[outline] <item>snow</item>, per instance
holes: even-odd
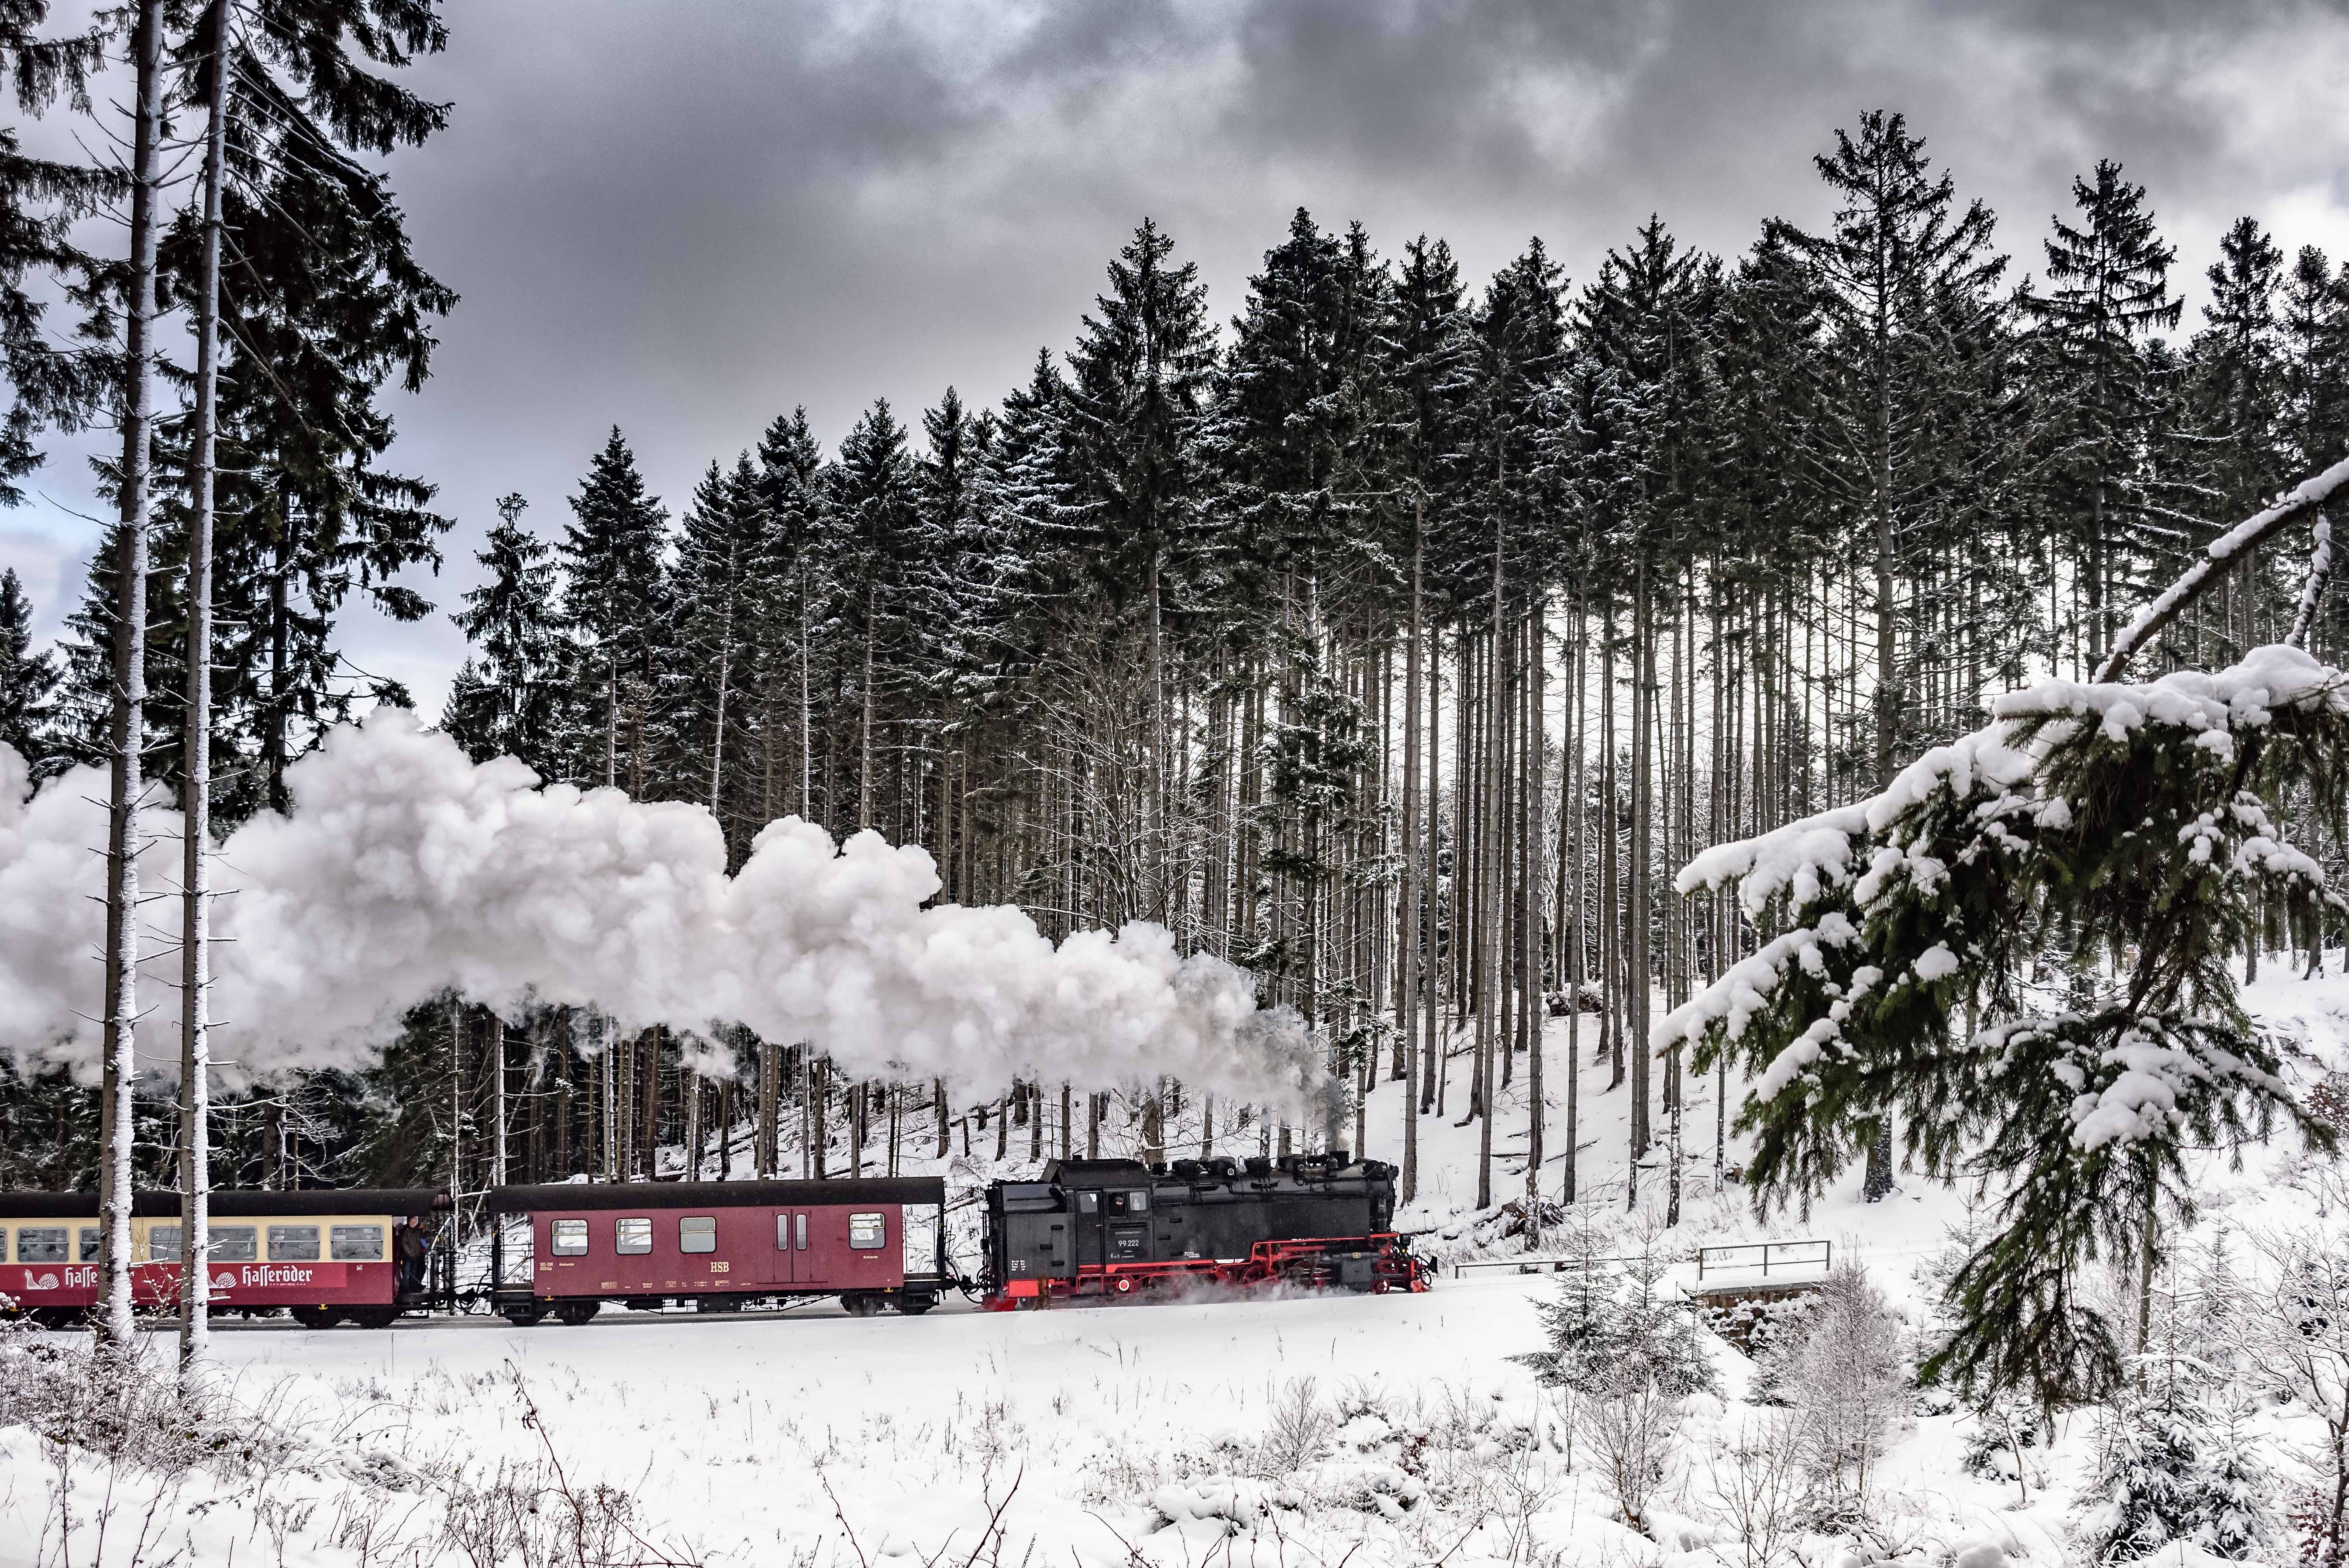
[[[1535,1304],[1557,1275],[1447,1270],[1426,1295],[1204,1298],[997,1314],[952,1300],[924,1318],[849,1318],[829,1304],[778,1314],[605,1314],[586,1327],[411,1321],[382,1333],[225,1323],[213,1338],[218,1371],[243,1408],[288,1438],[285,1452],[233,1479],[199,1469],[168,1479],[58,1451],[26,1428],[0,1427],[0,1568],[59,1562],[57,1521],[77,1520],[71,1562],[125,1564],[140,1538],[192,1563],[458,1563],[477,1561],[457,1544],[501,1496],[530,1495],[542,1521],[567,1517],[568,1499],[603,1497],[651,1549],[620,1560],[867,1568],[1054,1562],[1073,1568],[1194,1568],[1204,1562],[1299,1568],[1424,1563],[1695,1564],[1741,1561],[1720,1490],[1732,1448],[1770,1413],[1743,1402],[1751,1368],[1715,1341],[1723,1396],[1692,1401],[1647,1542],[1618,1523],[1590,1456],[1568,1460],[1564,1410],[1510,1357],[1537,1346]],[[2092,1417],[2071,1419],[2053,1449],[2029,1449],[2025,1483],[1968,1475],[1959,1463],[1975,1417],[1927,1400],[1904,1424],[1872,1500],[1869,1529],[1912,1542],[1915,1561],[2058,1568],[2095,1440]],[[1969,1194],[1908,1178],[1888,1201],[1863,1203],[1855,1170],[1799,1224],[1757,1222],[1739,1188],[1714,1180],[1714,1083],[1690,1079],[1683,1223],[1658,1243],[1683,1258],[1693,1246],[1815,1236],[1865,1267],[1917,1335],[1932,1324],[1931,1269],[1967,1215]],[[1423,1249],[1459,1261],[1516,1255],[1507,1210],[1474,1207],[1475,1125],[1456,1126],[1467,1062],[1453,1059],[1450,1115],[1422,1120],[1423,1192],[1399,1219]],[[1581,1211],[1626,1248],[1639,1243],[1621,1216],[1633,1174],[1651,1214],[1667,1179],[1665,1149],[1626,1168],[1627,1096],[1588,1056],[1595,1031],[1580,1029]],[[2349,977],[2247,987],[2248,1005],[2316,1054],[2312,1069],[2349,1066]],[[2214,1224],[2252,1227],[2279,1202],[2267,1180],[2288,1149],[2251,1149],[2239,1174],[2223,1149],[2200,1157]],[[1526,1076],[1523,1063],[1497,1097],[1495,1198],[1522,1195]],[[1547,1194],[1558,1191],[1568,1020],[1549,1020]],[[1387,1084],[1368,1107],[1369,1151],[1395,1158],[1402,1101]],[[1760,1279],[1752,1255],[1708,1261],[1706,1280]],[[1833,1565],[1850,1550],[1815,1537],[1805,1560]],[[947,1165],[966,1180],[1005,1168],[954,1155]],[[1817,1276],[1780,1258],[1772,1280]],[[1251,1150],[1253,1127],[1221,1147]]]
[[[2212,575],[2228,567],[2239,555],[2294,517],[2323,504],[2349,481],[2349,459],[2345,459],[2280,495],[2271,505],[2211,542],[2193,566],[2142,609],[2116,640],[2098,675],[2107,677],[2117,672],[2146,639],[2174,617]],[[2316,541],[2321,564],[2329,562],[2329,528]]]

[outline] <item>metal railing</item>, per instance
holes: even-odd
[[[1832,1268],[1832,1242],[1824,1238],[1702,1246],[1696,1250],[1697,1282],[1702,1285],[1709,1269],[1717,1275],[1726,1271],[1744,1271],[1758,1267],[1762,1278],[1770,1278],[1774,1266],[1783,1274],[1798,1269],[1826,1271]],[[1452,1265],[1454,1279],[1475,1271],[1502,1271],[1520,1274],[1552,1274],[1587,1268],[1622,1266],[1642,1261],[1637,1256],[1585,1257],[1545,1256],[1460,1261]]]
[[[1823,1272],[1832,1269],[1832,1241],[1826,1240],[1800,1240],[1705,1246],[1697,1250],[1698,1282],[1702,1283],[1709,1265],[1718,1273],[1723,1268],[1751,1268],[1752,1263],[1739,1264],[1733,1261],[1737,1255],[1759,1252],[1761,1275],[1769,1278],[1775,1253],[1782,1272],[1791,1268],[1816,1268]],[[1785,1256],[1792,1251],[1802,1255],[1792,1257]]]
[[[1592,1258],[1573,1257],[1511,1258],[1456,1262],[1453,1264],[1454,1279],[1472,1270],[1492,1271],[1504,1270],[1522,1274],[1558,1273],[1582,1268],[1622,1265],[1640,1261],[1634,1256]]]

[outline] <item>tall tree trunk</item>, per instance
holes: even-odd
[[[1522,794],[1526,823],[1520,910],[1526,952],[1526,978],[1521,989],[1521,1007],[1528,1020],[1526,1199],[1527,1247],[1538,1247],[1541,1226],[1540,1177],[1545,1156],[1545,1085],[1541,1002],[1538,879],[1529,873],[1537,863],[1535,855],[1544,784],[1545,613],[1539,594],[1533,595],[1528,641],[1525,763]]]
[[[130,41],[135,78],[129,254],[127,285],[123,406],[123,449],[112,725],[115,754],[110,804],[108,983],[103,1077],[102,1310],[98,1327],[101,1342],[126,1351],[133,1342],[130,1228],[135,1136],[135,1029],[138,1014],[140,819],[147,785],[143,769],[147,598],[152,411],[152,332],[157,313],[158,152],[162,114],[162,0],[139,0]]]
[[[1405,1204],[1415,1200],[1418,1185],[1419,1133],[1418,1044],[1419,988],[1421,983],[1420,838],[1419,835],[1420,789],[1421,671],[1423,632],[1424,498],[1416,501],[1405,677],[1403,776],[1402,811],[1403,859],[1399,900],[1397,1031],[1403,1054],[1402,1066],[1402,1154],[1400,1197]]]
[[[492,1084],[492,1116],[494,1126],[490,1186],[504,1186],[507,1180],[508,1142],[507,1067],[505,1047],[505,1027],[503,1018],[492,1011],[489,1018],[488,1046]]]
[[[197,357],[191,457],[195,493],[190,525],[182,866],[181,1028],[179,1175],[181,1189],[179,1361],[183,1375],[209,1350],[208,1231],[210,1165],[209,1039],[208,1034],[211,678],[222,196],[228,102],[226,59],[228,0],[216,0],[207,18],[210,89],[202,181],[202,223],[196,299]]]

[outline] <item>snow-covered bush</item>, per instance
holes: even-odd
[[[1318,1460],[1329,1449],[1337,1428],[1337,1417],[1319,1392],[1316,1379],[1307,1376],[1289,1379],[1274,1400],[1266,1430],[1251,1449],[1251,1473],[1261,1480],[1280,1480]]]
[[[1569,1421],[1574,1437],[1593,1461],[1627,1525],[1644,1532],[1650,1499],[1663,1480],[1687,1397],[1717,1386],[1713,1364],[1693,1306],[1664,1282],[1667,1260],[1651,1247],[1619,1265],[1588,1263],[1564,1275],[1552,1299],[1536,1303],[1549,1340],[1548,1348],[1513,1358],[1534,1369],[1543,1386],[1565,1389],[1571,1397]]]
[[[2132,1563],[2180,1541],[2230,1560],[2246,1559],[2272,1537],[2275,1524],[2260,1464],[2236,1416],[2216,1403],[2223,1396],[2203,1364],[2173,1353],[2138,1357],[2139,1383],[2124,1388],[2110,1405],[2099,1427],[2095,1466],[2081,1497],[2087,1505],[2075,1530],[2083,1550],[2094,1563]]]

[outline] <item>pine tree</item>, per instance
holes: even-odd
[[[546,780],[564,776],[559,705],[562,649],[557,618],[555,575],[548,547],[519,524],[528,502],[512,493],[496,503],[500,517],[476,558],[488,573],[488,582],[463,596],[467,607],[450,617],[479,653],[466,661],[454,680],[441,726],[476,762],[504,754],[521,759]]]
[[[557,549],[565,582],[562,617],[579,649],[582,704],[595,714],[599,733],[587,741],[587,782],[642,794],[647,767],[645,721],[652,699],[664,578],[663,548],[668,520],[657,499],[647,495],[632,452],[616,425],[570,503],[574,515]]]
[[[30,604],[14,568],[0,569],[0,745],[12,749],[29,764],[34,782],[61,770],[66,761],[52,731],[55,698],[60,678],[53,650],[32,647]]]
[[[855,677],[857,696],[855,828],[877,826],[880,802],[874,748],[888,742],[876,730],[893,716],[884,711],[900,677],[895,657],[911,630],[908,616],[915,608],[916,480],[905,432],[885,399],[869,408],[842,443],[833,489],[848,564],[846,609],[854,628],[860,662]]]
[[[1857,137],[1838,130],[1835,153],[1816,158],[1818,173],[1841,202],[1827,233],[1815,236],[1779,223],[1770,230],[1809,265],[1823,315],[1822,394],[1813,474],[1824,502],[1868,538],[1874,644],[1870,710],[1874,785],[1889,786],[1900,758],[1914,746],[1911,691],[1900,641],[1904,565],[1936,537],[1937,501],[1974,476],[1950,472],[1947,455],[1965,448],[1959,433],[1982,414],[1961,376],[1962,357],[1992,350],[2000,327],[1990,291],[2005,265],[1990,248],[1992,217],[1979,199],[1959,210],[1951,174],[1932,175],[1923,140],[1909,134],[1904,115],[1878,110],[1862,115]],[[1889,1193],[1892,1181],[1889,1127],[1875,1128],[1865,1190],[1872,1201]]]
[[[759,556],[771,530],[759,472],[746,452],[729,473],[711,462],[683,517],[669,584],[667,620],[675,627],[662,701],[664,725],[681,767],[675,793],[706,805],[724,826],[732,817],[725,805],[726,761],[747,727],[746,676],[752,659],[752,593]],[[731,832],[729,842],[747,845],[747,833]],[[747,823],[751,833],[764,823]]]
[[[2146,554],[2146,541],[2131,537],[2151,514],[2149,430],[2159,412],[2159,393],[2138,338],[2178,325],[2183,304],[2168,292],[2168,270],[2177,253],[2160,240],[2141,187],[2121,181],[2119,164],[2100,160],[2093,182],[2075,178],[2073,196],[2083,218],[2078,227],[2057,219],[2044,247],[2050,292],[2026,296],[2023,307],[2036,320],[2042,350],[2043,437],[2051,441],[2047,505],[2057,525],[2076,534],[2077,571],[2086,587],[2086,664],[2099,663],[2116,629],[2116,592],[2123,573]]]
[[[2214,535],[2229,521],[2256,513],[2282,486],[2291,472],[2283,427],[2283,361],[2275,313],[2282,255],[2253,218],[2239,219],[2221,238],[2220,258],[2206,272],[2211,297],[2204,308],[2205,324],[2189,343],[2185,369],[2193,442],[2189,478],[2201,489]],[[2276,635],[2282,595],[2266,580],[2255,551],[2229,582],[2219,609],[2218,645],[2225,658]]]
[[[73,223],[97,208],[116,185],[111,171],[26,155],[15,127],[0,127],[0,366],[14,396],[0,427],[0,507],[20,504],[24,496],[16,483],[43,461],[36,441],[47,427],[79,429],[105,393],[106,356],[60,348],[43,329],[47,305],[26,287],[29,273],[72,281],[94,264],[73,241]],[[9,77],[20,115],[38,118],[64,94],[78,112],[90,112],[86,79],[102,57],[98,32],[50,40],[35,36],[47,16],[48,0],[6,0],[0,4],[0,72]]]

